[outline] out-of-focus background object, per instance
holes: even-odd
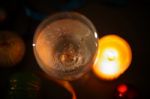
[[[149,99],[149,92],[150,86],[149,73],[150,67],[149,56],[150,46],[149,42],[150,42],[149,36],[150,28],[149,30],[150,16],[150,1],[146,0],[139,0],[141,1],[133,0],[110,0],[85,0],[80,6],[75,8],[69,9],[69,11],[76,11],[83,14],[89,18],[93,22],[99,34],[100,38],[105,35],[111,34],[115,34],[125,39],[129,44],[132,50],[132,61],[127,71],[121,75],[118,79],[111,81],[105,81],[96,77],[91,71],[81,79],[77,81],[71,82],[75,90],[78,99],[95,99],[99,98],[104,99],[113,99],[116,88],[120,83],[131,84],[140,92],[138,93],[142,98],[139,99]],[[19,71],[22,72],[32,71],[33,73],[42,72],[37,63],[34,56],[32,47],[32,43],[33,37],[35,30],[40,23],[44,18],[57,12],[65,11],[50,5],[53,4],[52,0],[0,0],[0,8],[7,14],[4,20],[0,22],[0,30],[5,30],[12,31],[20,35],[23,39],[25,43],[26,47],[26,52],[23,59],[17,64],[11,68],[8,69],[0,68],[0,93],[1,99],[6,99],[2,97],[4,97],[7,93],[6,89],[7,83],[11,75],[12,75]],[[58,98],[68,99],[72,98],[69,92],[68,92],[63,88],[59,85],[45,78],[40,77],[44,83],[42,88],[42,98],[47,99],[51,98],[54,99],[60,99]],[[63,3],[58,4],[61,5],[71,0],[59,0]],[[25,8],[29,8],[30,15],[29,16]],[[116,3],[122,1],[125,3]],[[41,17],[36,18],[37,15]]]
[[[20,36],[15,33],[8,31],[0,31],[0,67],[10,67],[14,66],[21,61],[25,53],[25,46],[24,42]]]
[[[114,99],[140,99],[143,97],[140,97],[139,89],[138,91],[137,88],[134,87],[134,85],[121,83],[122,84],[119,84],[116,88],[114,95]]]
[[[6,97],[6,99],[40,99],[40,98],[41,82],[39,76],[38,78],[35,74],[27,72],[19,72],[21,73],[16,73],[12,75],[11,75],[8,86],[8,93]]]

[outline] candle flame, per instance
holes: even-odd
[[[125,71],[129,66],[131,62],[132,55],[130,46],[129,45],[125,40],[120,37],[116,35],[108,35],[106,36],[105,36],[100,39],[98,45],[99,43],[98,51],[95,62],[93,68],[94,73],[99,77],[103,79],[110,80],[112,80],[119,77],[121,74],[125,72]]]

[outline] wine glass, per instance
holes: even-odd
[[[90,20],[83,15],[75,12],[62,12],[53,15],[47,18],[38,26],[34,36],[33,44],[33,48],[36,59],[39,65],[43,71],[51,77],[56,79],[67,80],[73,80],[77,79],[81,77],[87,72],[88,72],[93,64],[97,52],[98,44],[98,35],[94,26]]]

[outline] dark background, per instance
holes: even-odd
[[[80,0],[81,5],[73,7],[66,7],[69,0],[0,0],[0,8],[6,12],[6,19],[0,23],[0,30],[7,30],[15,32],[19,34],[23,39],[25,43],[26,47],[26,51],[24,57],[22,61],[12,68],[0,68],[0,93],[1,99],[5,98],[5,95],[7,95],[7,82],[11,75],[21,71],[38,73],[42,72],[37,63],[34,56],[32,49],[32,41],[35,29],[45,16],[48,16],[61,11],[76,11],[88,17],[92,21],[96,28],[100,37],[109,34],[116,34],[122,37],[127,40],[131,47],[133,56],[132,62],[129,69],[120,77],[116,80],[112,81],[104,81],[99,79],[94,76],[92,72],[87,73],[83,78],[76,81],[71,82],[76,92],[78,99],[112,99],[113,97],[114,91],[116,87],[119,83],[126,83],[131,85],[135,87],[138,91],[141,98],[139,99],[149,99],[149,90],[150,86],[149,85],[150,80],[149,74],[150,66],[149,62],[150,40],[149,34],[150,32],[149,28],[150,28],[149,22],[150,14],[150,1],[142,0],[139,1],[135,0]],[[71,94],[65,89],[53,81],[39,76],[42,81],[44,82],[42,91],[41,92],[43,99],[71,99]],[[32,10],[32,14],[27,14],[26,9]]]

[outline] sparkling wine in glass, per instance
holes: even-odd
[[[74,80],[79,78],[86,73],[90,69],[93,64],[97,52],[98,44],[98,36],[96,30],[94,26],[90,20],[84,16],[78,13],[74,12],[62,12],[53,15],[44,20],[38,27],[36,31],[34,36],[33,47],[35,56],[38,63],[42,70],[47,73],[50,77],[57,79],[66,80]]]

